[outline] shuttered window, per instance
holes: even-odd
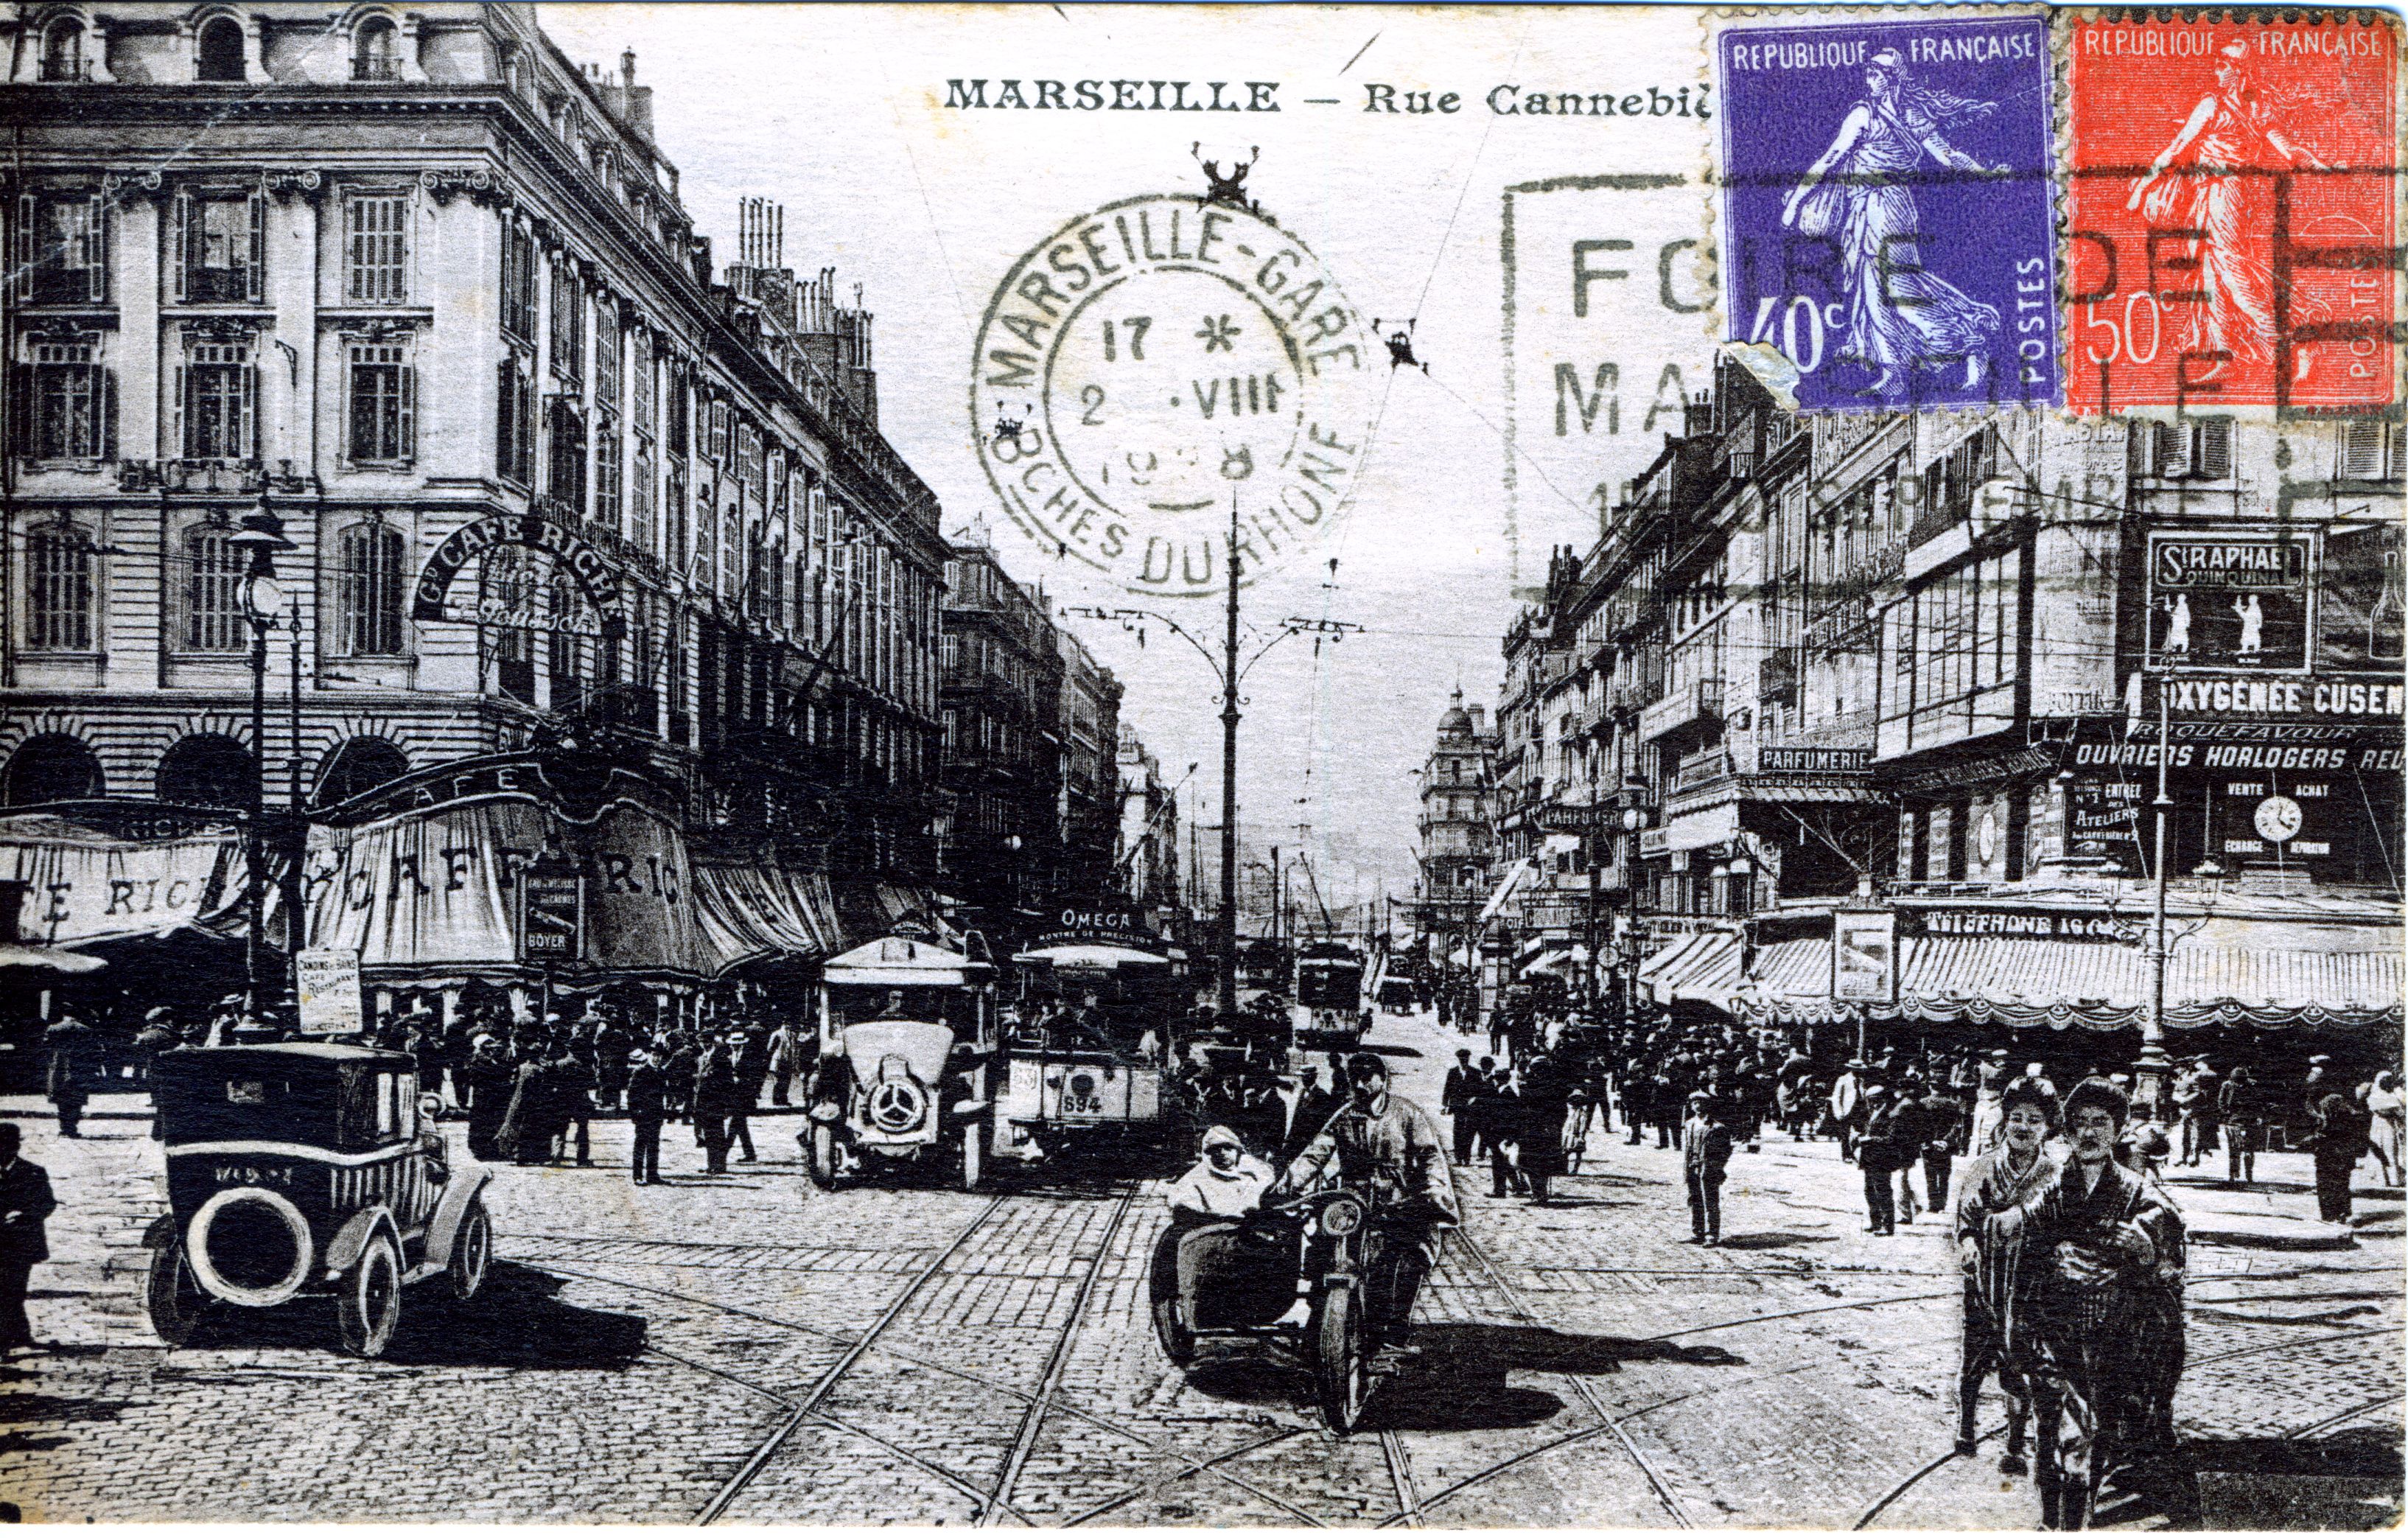
[[[339,597],[337,639],[350,655],[394,655],[403,653],[404,539],[399,531],[379,523],[355,525],[345,530],[338,543],[337,590]]]
[[[399,303],[407,298],[407,233],[408,200],[405,194],[351,196],[345,205],[345,261],[347,302],[361,304]]]
[[[178,393],[180,409],[183,458],[207,460],[249,460],[256,454],[256,380],[249,348],[239,344],[202,343],[192,346]]]
[[[265,255],[265,198],[259,195],[215,195],[185,194],[178,196],[172,223],[177,248],[171,264],[178,280],[178,298],[194,304],[256,303],[262,299]]]
[[[20,395],[30,404],[24,423],[26,453],[39,460],[102,460],[116,457],[114,380],[100,360],[98,344],[87,339],[36,342],[32,348],[29,386]]]
[[[239,597],[246,572],[241,550],[232,542],[229,529],[197,529],[187,535],[183,542],[185,568],[183,625],[180,637],[185,650],[223,653],[242,651],[247,639],[247,626]]]
[[[348,347],[348,453],[352,462],[401,462],[414,454],[414,370],[406,346],[399,343],[354,343]]]
[[[63,522],[33,529],[27,537],[28,585],[28,646],[31,650],[80,652],[92,650],[94,553],[92,542],[80,527]]]

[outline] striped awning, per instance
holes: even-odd
[[[1659,1003],[1687,1000],[1727,1007],[1741,980],[1739,936],[1726,931],[1706,931],[1687,936],[1652,956],[1640,970],[1640,981],[1652,988]]]
[[[2167,1026],[2175,1030],[2216,1027],[2401,1027],[2408,968],[2403,967],[2399,927],[2367,927],[2353,932],[2271,922],[2252,925],[2226,940],[2179,939],[2170,954],[2166,971]],[[2145,947],[2120,942],[1989,937],[1910,937],[1900,939],[1898,1001],[1871,1007],[1873,1018],[2113,1029],[2140,1027],[2151,1007],[2152,968]],[[1830,941],[1820,937],[1763,946],[1736,992],[1738,1009],[1755,1017],[1787,1023],[1830,1023],[1844,1013],[1830,998]]]

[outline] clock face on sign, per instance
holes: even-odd
[[[2302,811],[2299,803],[2288,797],[2276,795],[2270,797],[2259,802],[2255,811],[2255,826],[2259,835],[2271,842],[2279,844],[2288,841],[2300,831],[2302,822]]]

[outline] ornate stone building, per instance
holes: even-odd
[[[0,798],[10,807],[141,799],[198,812],[296,798],[312,817],[457,762],[523,756],[641,778],[692,870],[774,870],[797,879],[713,945],[673,938],[637,955],[580,941],[581,959],[685,977],[833,933],[830,902],[865,926],[913,905],[933,872],[941,567],[936,497],[880,436],[868,314],[839,303],[831,272],[799,279],[783,266],[778,210],[748,205],[739,260],[719,270],[682,205],[631,54],[610,74],[565,59],[521,5],[135,4],[22,6],[0,27],[10,128],[6,482],[0,488]],[[249,531],[276,533],[277,611],[252,616]],[[265,743],[250,728],[253,619],[269,622]],[[524,954],[447,958],[420,950],[385,956],[396,981],[456,959],[507,973]],[[661,904],[713,897],[701,874]]]

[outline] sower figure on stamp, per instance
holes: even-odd
[[[1978,1157],[1960,1186],[1954,1215],[1954,1229],[1965,1275],[1956,1452],[1970,1458],[1976,1445],[1974,1421],[1982,1382],[1995,1373],[2008,1409],[2008,1445],[1999,1468],[2007,1474],[2026,1473],[2032,1352],[2028,1304],[2042,1260],[2025,1258],[2028,1207],[2054,1184],[2061,1169],[2042,1149],[2055,1126],[2057,1104],[2028,1085],[2005,1097],[2000,1145]]]
[[[2133,185],[2126,208],[2143,212],[2152,226],[2189,237],[2181,242],[2200,274],[2202,303],[2189,307],[2180,345],[2184,352],[2211,359],[2201,381],[2224,372],[2226,356],[2264,363],[2275,356],[2274,275],[2269,263],[2249,252],[2257,222],[2272,217],[2250,204],[2273,199],[2273,179],[2256,172],[2328,169],[2316,156],[2289,137],[2275,115],[2278,103],[2251,83],[2248,73],[2249,42],[2237,38],[2222,49],[2215,69],[2216,89],[2198,101],[2168,144]],[[2322,319],[2326,307],[2302,293],[2289,296],[2289,323],[2295,327]],[[2303,349],[2299,357],[2300,375],[2304,379],[2311,355]]]
[[[2033,1388],[2038,1416],[2036,1481],[2041,1488],[2043,1526],[2076,1530],[2092,1524],[2103,1481],[2137,1445],[2155,1439],[2169,1416],[2172,1387],[2166,1370],[2180,1347],[2179,1283],[2183,1238],[2180,1215],[2156,1187],[2114,1159],[2115,1144],[2129,1115],[2128,1100],[2113,1085],[2094,1078],[2076,1085],[2065,1101],[2072,1157],[2033,1205],[2026,1242],[2040,1268],[2032,1296],[2031,1320],[2037,1357]]]
[[[1942,131],[1962,120],[1992,113],[1996,104],[1961,98],[1913,80],[1898,50],[1884,47],[1865,63],[1863,95],[1845,116],[1831,144],[1807,171],[1784,206],[1781,223],[1808,236],[1831,237],[1839,244],[1848,309],[1840,354],[1876,372],[1864,395],[1902,395],[1914,368],[1962,363],[1966,389],[1980,383],[2002,322],[1998,309],[1971,297],[1927,268],[1917,253],[1922,225],[1908,179],[1928,157],[1944,170],[1983,172],[1994,169],[1948,144]]]

